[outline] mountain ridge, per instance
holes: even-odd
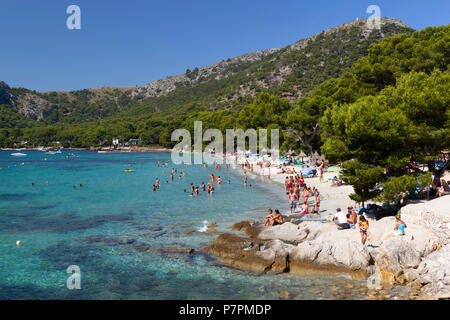
[[[368,19],[348,22],[324,31],[281,48],[272,48],[248,53],[213,64],[147,83],[146,85],[133,87],[104,87],[71,91],[61,91],[39,92],[22,88],[10,88],[5,90],[9,97],[9,102],[16,111],[31,119],[52,123],[61,122],[71,123],[99,119],[104,119],[123,112],[133,113],[174,111],[174,105],[178,106],[194,103],[205,105],[210,109],[231,108],[236,104],[254,97],[263,90],[270,90],[274,93],[288,99],[292,102],[305,95],[316,85],[331,77],[337,77],[349,69],[356,60],[366,54],[370,44],[376,43],[386,36],[414,30],[398,18],[381,18],[381,31],[371,29],[367,23]]]

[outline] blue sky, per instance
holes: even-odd
[[[450,1],[444,0],[394,0],[381,1],[347,0],[225,0],[129,0],[125,1],[109,0],[19,0],[7,1],[0,2],[0,29],[2,33],[0,51],[0,79],[15,87],[24,87],[40,91],[69,90],[106,86],[129,86],[142,85],[155,80],[184,72],[188,68],[193,69],[246,53],[267,48],[282,47],[340,24],[369,16],[366,12],[368,6],[374,4],[380,6],[382,17],[399,17],[416,30],[431,26],[445,25],[449,23]],[[73,3],[81,8],[81,30],[67,30],[66,23],[68,16],[66,8]]]

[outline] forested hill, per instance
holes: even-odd
[[[369,29],[365,20],[351,22],[331,29],[283,48],[264,50],[221,61],[213,65],[201,68],[187,69],[186,73],[159,80],[140,87],[114,88],[110,87],[64,92],[38,92],[22,88],[9,88],[5,83],[0,83],[0,104],[8,104],[7,113],[14,116],[14,120],[20,119],[28,123],[24,117],[34,120],[38,125],[71,124],[121,117],[155,117],[163,119],[175,112],[179,114],[187,114],[197,111],[208,111],[222,109],[239,109],[263,91],[286,98],[292,103],[306,95],[317,85],[330,78],[336,78],[350,70],[353,63],[367,54],[369,46],[378,42],[383,38],[402,33],[410,34],[414,31],[399,19],[382,18],[382,30]],[[12,127],[10,122],[1,127]],[[4,116],[2,122],[9,120]]]

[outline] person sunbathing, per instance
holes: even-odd
[[[380,245],[382,245],[383,242],[389,238],[396,236],[403,236],[405,233],[405,228],[407,228],[406,224],[401,219],[399,215],[398,214],[395,218],[395,220],[396,224],[393,231],[389,233],[380,241]]]
[[[336,186],[341,186],[343,184],[343,180],[335,176],[331,181],[331,185],[330,186],[334,187],[334,186],[338,187]]]

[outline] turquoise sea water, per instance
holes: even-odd
[[[232,223],[251,218],[262,219],[266,214],[267,208],[280,208],[283,213],[287,210],[287,203],[278,186],[258,182],[260,178],[250,177],[249,183],[254,186],[245,188],[240,172],[223,169],[216,172],[211,167],[175,165],[171,163],[165,168],[155,166],[158,160],[170,160],[170,154],[152,153],[101,154],[87,151],[65,151],[61,154],[49,155],[39,151],[21,151],[28,156],[19,158],[11,156],[12,151],[0,151],[0,299],[278,299],[281,290],[288,290],[297,299],[331,299],[343,297],[362,298],[358,290],[345,289],[344,284],[351,282],[363,292],[363,283],[337,276],[306,278],[289,275],[261,275],[239,271],[221,265],[206,254],[196,253],[189,255],[166,252],[160,248],[198,248],[206,245],[217,236],[199,232],[205,221],[216,222],[218,231],[229,231]],[[198,198],[189,197],[189,186],[191,182],[199,186],[203,180],[207,184],[210,172],[222,177],[223,182],[210,197],[201,191]],[[72,265],[78,265],[81,271],[81,290],[68,290],[65,284],[69,275],[65,270]],[[175,167],[187,171],[187,177],[180,179],[175,175],[173,182],[169,180],[170,169]],[[153,193],[151,188],[158,176],[161,181],[161,189]],[[125,169],[136,170],[126,174]],[[18,239],[22,245],[15,245]]]

